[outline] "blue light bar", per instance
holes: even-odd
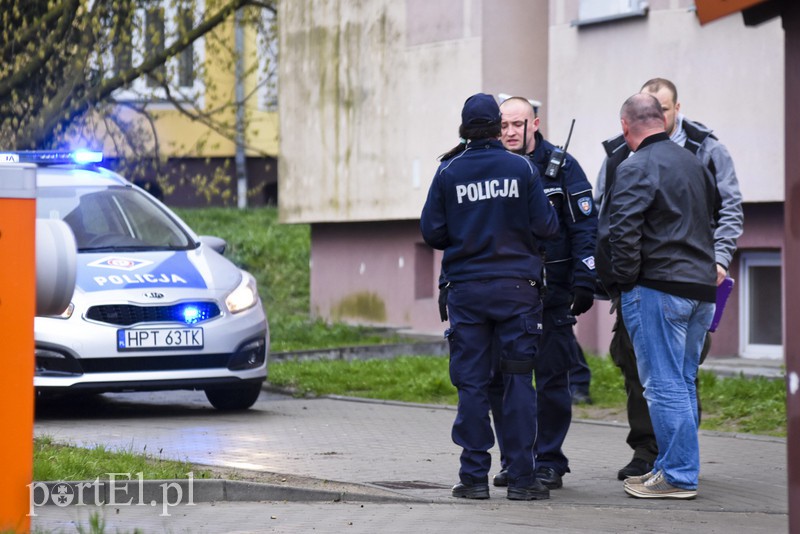
[[[73,163],[81,165],[103,162],[103,152],[80,149],[73,151],[20,151],[4,152],[0,153],[0,163],[33,163],[45,165],[50,164],[64,164]]]

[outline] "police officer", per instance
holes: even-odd
[[[588,311],[592,305],[596,277],[594,255],[597,227],[597,215],[594,206],[591,186],[576,159],[567,153],[563,166],[557,172],[545,173],[555,147],[539,133],[540,120],[530,102],[526,98],[510,97],[501,104],[501,140],[507,149],[528,156],[541,175],[544,191],[556,211],[559,221],[559,231],[556,237],[544,241],[546,264],[546,292],[544,298],[543,331],[535,366],[538,415],[538,434],[535,448],[536,478],[550,489],[562,488],[562,476],[571,470],[562,448],[572,417],[572,393],[570,387],[570,370],[582,355],[573,331],[576,316]],[[502,383],[493,379],[491,393],[494,422],[499,436],[507,423],[499,407],[502,401]],[[493,480],[496,486],[507,485],[507,473],[504,468]],[[498,437],[503,461],[505,450],[503,439]]]
[[[444,155],[430,187],[420,220],[421,234],[430,246],[444,251],[442,261],[442,280],[450,326],[446,333],[450,349],[450,376],[459,396],[457,415],[452,430],[452,440],[462,448],[458,483],[452,489],[452,496],[474,499],[489,499],[488,477],[494,440],[489,415],[490,407],[488,389],[492,371],[492,344],[496,339],[505,394],[501,405],[506,426],[503,435],[508,477],[507,498],[513,500],[549,499],[549,490],[535,480],[532,452],[536,435],[536,394],[532,384],[532,373],[541,331],[542,309],[539,293],[542,271],[539,240],[553,236],[558,230],[558,218],[543,191],[539,174],[528,159],[507,152],[500,141],[500,111],[492,95],[480,93],[467,98],[462,110],[462,121],[459,131],[462,143]]]

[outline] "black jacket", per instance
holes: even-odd
[[[645,139],[634,154],[618,166],[615,179],[603,202],[599,217],[597,267],[602,282],[612,295],[627,290],[638,284],[686,298],[714,302],[716,294],[716,269],[714,251],[714,210],[716,191],[714,179],[703,165],[690,152],[670,141],[664,132]]]

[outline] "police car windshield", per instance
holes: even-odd
[[[145,194],[129,187],[64,187],[41,187],[37,192],[37,217],[62,219],[69,225],[75,235],[78,252],[134,250],[183,250],[195,248],[196,244],[180,225]]]

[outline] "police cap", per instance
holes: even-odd
[[[465,102],[462,111],[462,125],[478,125],[491,124],[500,122],[501,118],[499,107],[492,95],[483,93],[479,93],[469,97]]]

